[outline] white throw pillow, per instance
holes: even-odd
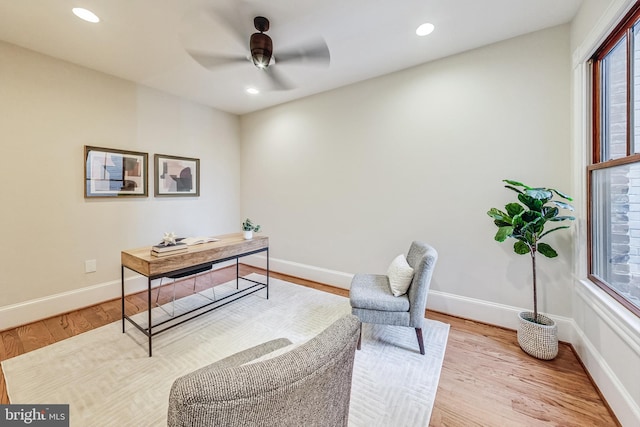
[[[387,271],[387,275],[389,279],[390,288],[394,296],[400,296],[406,293],[411,283],[414,272],[413,268],[408,264],[404,255],[400,253],[392,262]]]

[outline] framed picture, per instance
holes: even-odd
[[[154,154],[155,166],[155,185],[154,194],[159,197],[164,196],[199,196],[200,190],[199,159],[173,156],[158,154]]]
[[[147,180],[148,172],[148,154],[139,152],[105,148],[84,146],[85,168],[85,198],[104,197],[148,197],[148,185]]]

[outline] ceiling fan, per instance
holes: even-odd
[[[190,56],[205,68],[210,69],[234,63],[252,62],[255,67],[263,71],[270,81],[275,90],[286,90],[293,89],[294,85],[279,71],[280,65],[293,63],[313,65],[328,65],[330,61],[330,53],[326,43],[322,39],[310,42],[292,48],[274,51],[273,42],[270,36],[266,34],[270,27],[270,21],[265,16],[256,16],[253,20],[254,27],[257,31],[249,37],[249,55],[217,55],[195,50],[187,49]],[[233,29],[236,35],[241,34],[246,44],[246,36],[240,31]]]

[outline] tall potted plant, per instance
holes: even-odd
[[[521,312],[519,317],[518,342],[522,349],[529,354],[535,357],[546,360],[553,359],[558,353],[557,327],[554,321],[538,312],[537,297],[536,256],[539,253],[550,259],[559,255],[549,244],[539,241],[544,237],[553,232],[571,227],[567,225],[560,225],[544,230],[548,222],[556,223],[575,220],[573,216],[561,215],[561,210],[573,211],[573,206],[563,201],[554,199],[555,195],[567,201],[572,201],[571,197],[553,188],[533,188],[519,182],[511,180],[503,180],[505,187],[517,193],[517,202],[508,203],[505,207],[506,212],[492,207],[487,213],[493,220],[498,229],[494,239],[499,242],[503,242],[509,238],[515,238],[514,252],[521,255],[529,254],[532,262],[533,284],[533,312]]]

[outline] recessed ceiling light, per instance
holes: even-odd
[[[259,90],[253,87],[250,87],[246,89],[246,92],[253,95],[259,94]]]
[[[416,34],[419,36],[425,36],[433,32],[435,28],[434,24],[429,23],[425,23],[421,25],[416,29]]]
[[[72,11],[76,16],[88,22],[94,23],[98,23],[100,21],[99,17],[92,12],[86,9],[82,8],[73,8]]]

